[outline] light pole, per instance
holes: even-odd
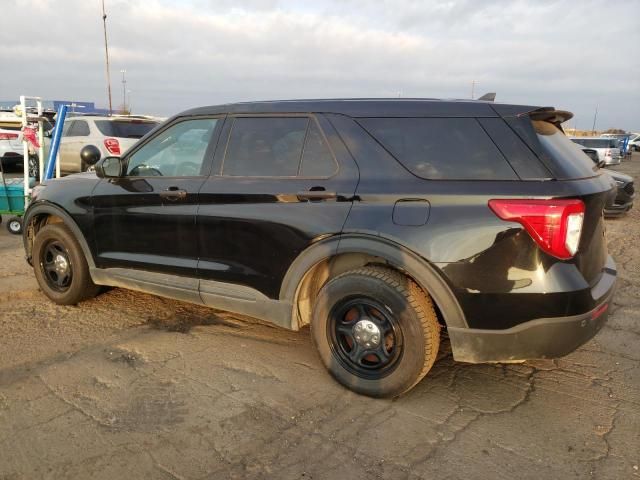
[[[125,76],[126,72],[125,68],[120,71],[122,74],[122,78],[123,98],[123,106],[122,111],[123,109],[123,115],[126,111],[126,78]]]
[[[132,94],[131,96],[132,91],[129,89],[127,90],[128,98],[128,103],[129,101],[128,110],[129,114],[132,114]]]
[[[106,71],[108,92],[109,112],[112,115],[112,98],[111,94],[110,73],[110,69],[108,48],[107,35],[106,22],[107,16],[105,11],[105,7],[104,0],[102,0],[102,13],[104,36],[105,49],[106,67]]]

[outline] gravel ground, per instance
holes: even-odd
[[[586,478],[615,479],[640,478],[640,249],[640,209],[624,217],[607,222],[609,246],[619,268],[618,290],[608,323],[595,339],[564,359],[516,364],[470,365],[453,362],[445,343],[441,357],[427,377],[412,392],[394,401],[367,399],[339,387],[323,369],[312,348],[308,331],[288,332],[251,319],[116,288],[73,308],[53,305],[38,290],[32,272],[23,260],[20,239],[0,230],[0,479],[66,478],[91,479],[136,478],[181,479],[218,478],[366,478],[493,479]],[[640,154],[616,168],[640,178]]]

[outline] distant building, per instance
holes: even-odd
[[[97,108],[94,102],[87,102],[67,100],[55,100],[51,101],[45,100],[42,107],[46,110],[52,110],[57,111],[60,105],[64,104],[69,105],[69,112],[85,113],[105,115],[109,115],[109,109]],[[19,99],[12,101],[0,101],[0,109],[11,109],[17,104],[19,104]]]

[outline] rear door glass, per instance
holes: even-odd
[[[133,138],[137,139],[142,137],[154,128],[158,124],[151,122],[121,121],[104,120],[96,120],[95,123],[99,131],[105,136],[123,138]]]
[[[236,117],[229,138],[223,165],[223,175],[228,176],[294,177],[298,175],[305,138],[309,121],[308,117]]]
[[[403,165],[416,176],[427,179],[468,180],[517,180],[517,176],[502,154],[475,118],[366,118],[360,120],[361,125],[388,151]]]

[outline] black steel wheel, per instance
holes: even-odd
[[[50,299],[59,304],[66,305],[71,305],[95,296],[99,293],[99,287],[94,284],[91,278],[87,262],[82,249],[77,240],[68,228],[63,223],[44,225],[36,234],[32,249],[34,272],[40,288]]]
[[[39,266],[42,270],[43,275],[51,289],[61,292],[64,292],[70,288],[73,275],[73,267],[69,257],[69,254],[64,244],[57,240],[49,240],[41,251]]]
[[[439,325],[433,304],[429,296],[413,281],[401,273],[383,266],[368,266],[346,272],[327,282],[319,292],[314,306],[311,328],[312,339],[324,365],[336,380],[353,391],[373,397],[390,397],[397,396],[411,389],[430,369],[436,358],[439,345]]]
[[[338,302],[331,311],[327,325],[327,334],[330,345],[334,353],[346,369],[363,378],[380,378],[389,373],[397,363],[402,353],[402,332],[398,320],[388,308],[377,301],[366,297],[356,297]]]

